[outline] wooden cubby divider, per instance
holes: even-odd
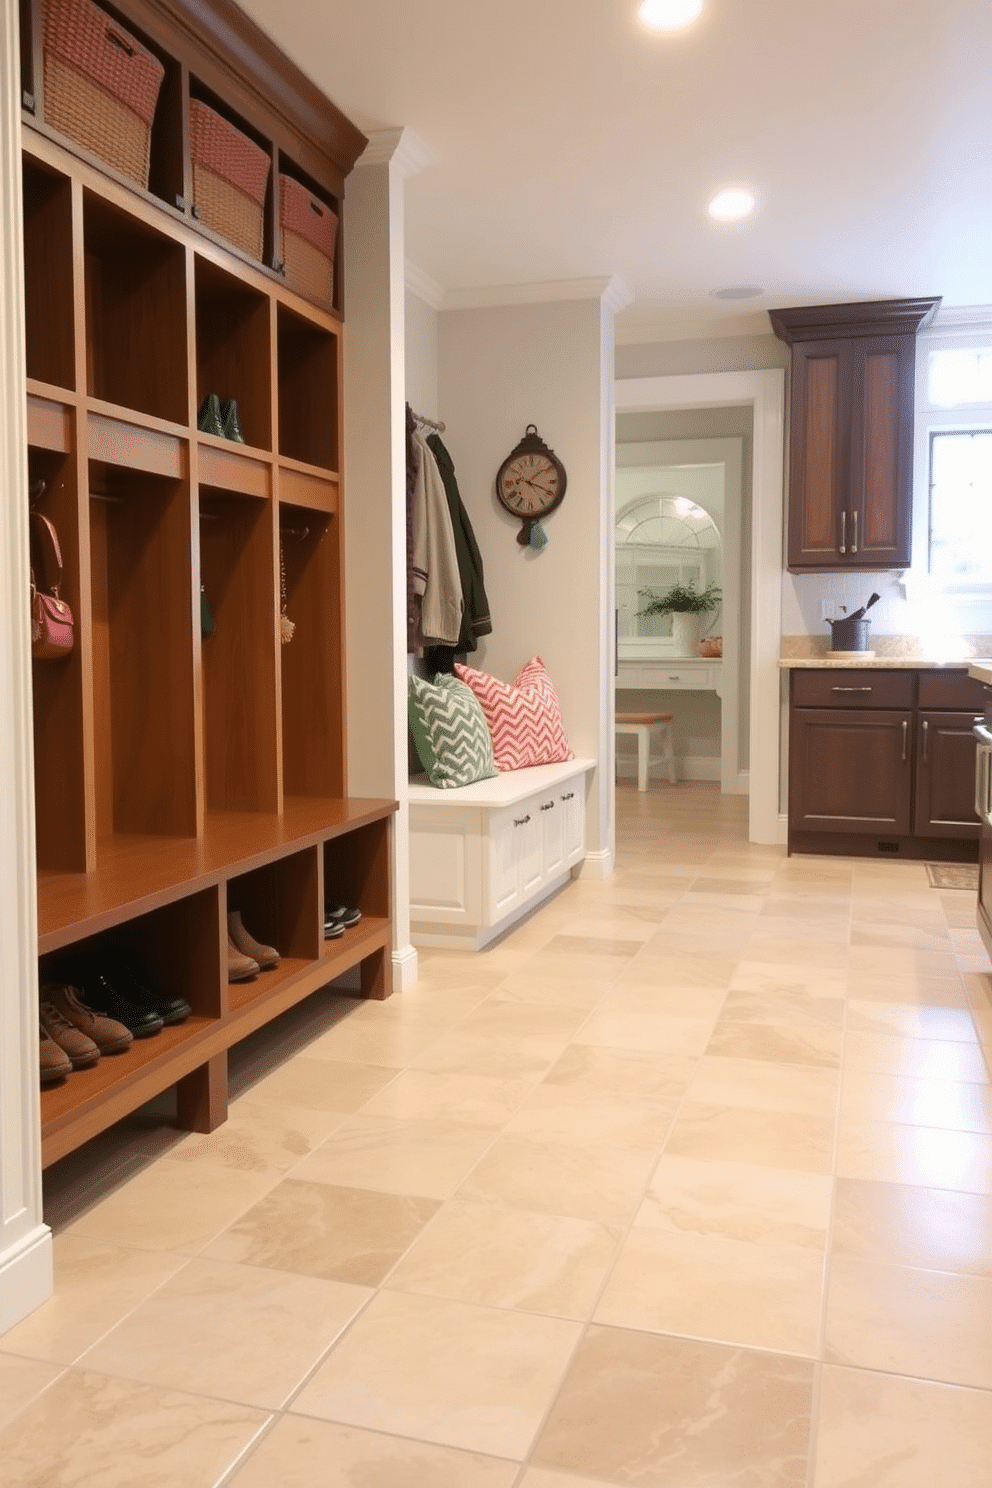
[[[345,178],[366,141],[230,0],[114,0],[108,11],[160,55],[166,73],[152,129],[150,181],[146,191],[46,125],[41,28],[44,0],[21,0],[24,206],[29,465],[40,508],[56,523],[65,561],[62,589],[77,621],[71,656],[33,666],[40,979],[72,981],[87,963],[125,959],[153,986],[184,995],[192,1017],[42,1092],[42,1162],[52,1163],[165,1089],[176,1087],[179,1124],[209,1131],[227,1114],[227,1049],[296,1003],[357,968],[360,993],[383,998],[391,992],[390,834],[395,801],[349,799],[346,770],[341,445],[341,314],[305,302],[274,269],[276,170],[289,169],[341,213]],[[273,156],[264,265],[228,248],[192,217],[188,107],[191,90],[243,125]],[[228,911],[238,909],[254,937],[280,949],[280,966],[246,983],[227,983]],[[237,402],[244,444],[199,431],[196,412],[208,392]],[[362,920],[339,940],[323,941],[323,903],[327,892],[362,909]],[[280,552],[294,636],[280,639]]]

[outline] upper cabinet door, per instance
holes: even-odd
[[[804,342],[793,347],[790,461],[789,567],[832,567],[842,563],[847,544],[846,511],[849,466],[852,362],[851,342],[844,340]]]
[[[852,528],[848,559],[852,565],[875,569],[909,567],[911,558],[915,337],[904,335],[860,338],[852,342],[853,354],[850,490],[849,505]]]
[[[933,317],[940,300],[922,299],[804,307],[769,312],[774,331],[792,347],[788,566],[791,571],[904,568],[910,565],[911,549],[915,345],[918,330]]]

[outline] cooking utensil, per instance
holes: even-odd
[[[844,617],[849,620],[855,620],[863,618],[867,610],[871,608],[881,597],[878,593],[873,592],[866,604],[849,616]]]

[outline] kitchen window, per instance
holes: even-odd
[[[919,498],[925,488],[929,499],[916,501],[914,549],[919,576],[926,572],[936,591],[974,592],[976,600],[992,591],[992,324],[974,323],[923,335],[917,362],[916,417],[916,489]]]
[[[930,574],[939,582],[950,584],[976,583],[992,585],[992,429],[955,430],[931,433],[930,448]]]

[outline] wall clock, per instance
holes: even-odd
[[[496,479],[496,492],[501,505],[513,516],[520,518],[522,525],[516,541],[523,546],[531,544],[535,525],[558,506],[564,497],[567,478],[563,464],[539,436],[535,425],[529,423],[523,438],[500,466]]]

